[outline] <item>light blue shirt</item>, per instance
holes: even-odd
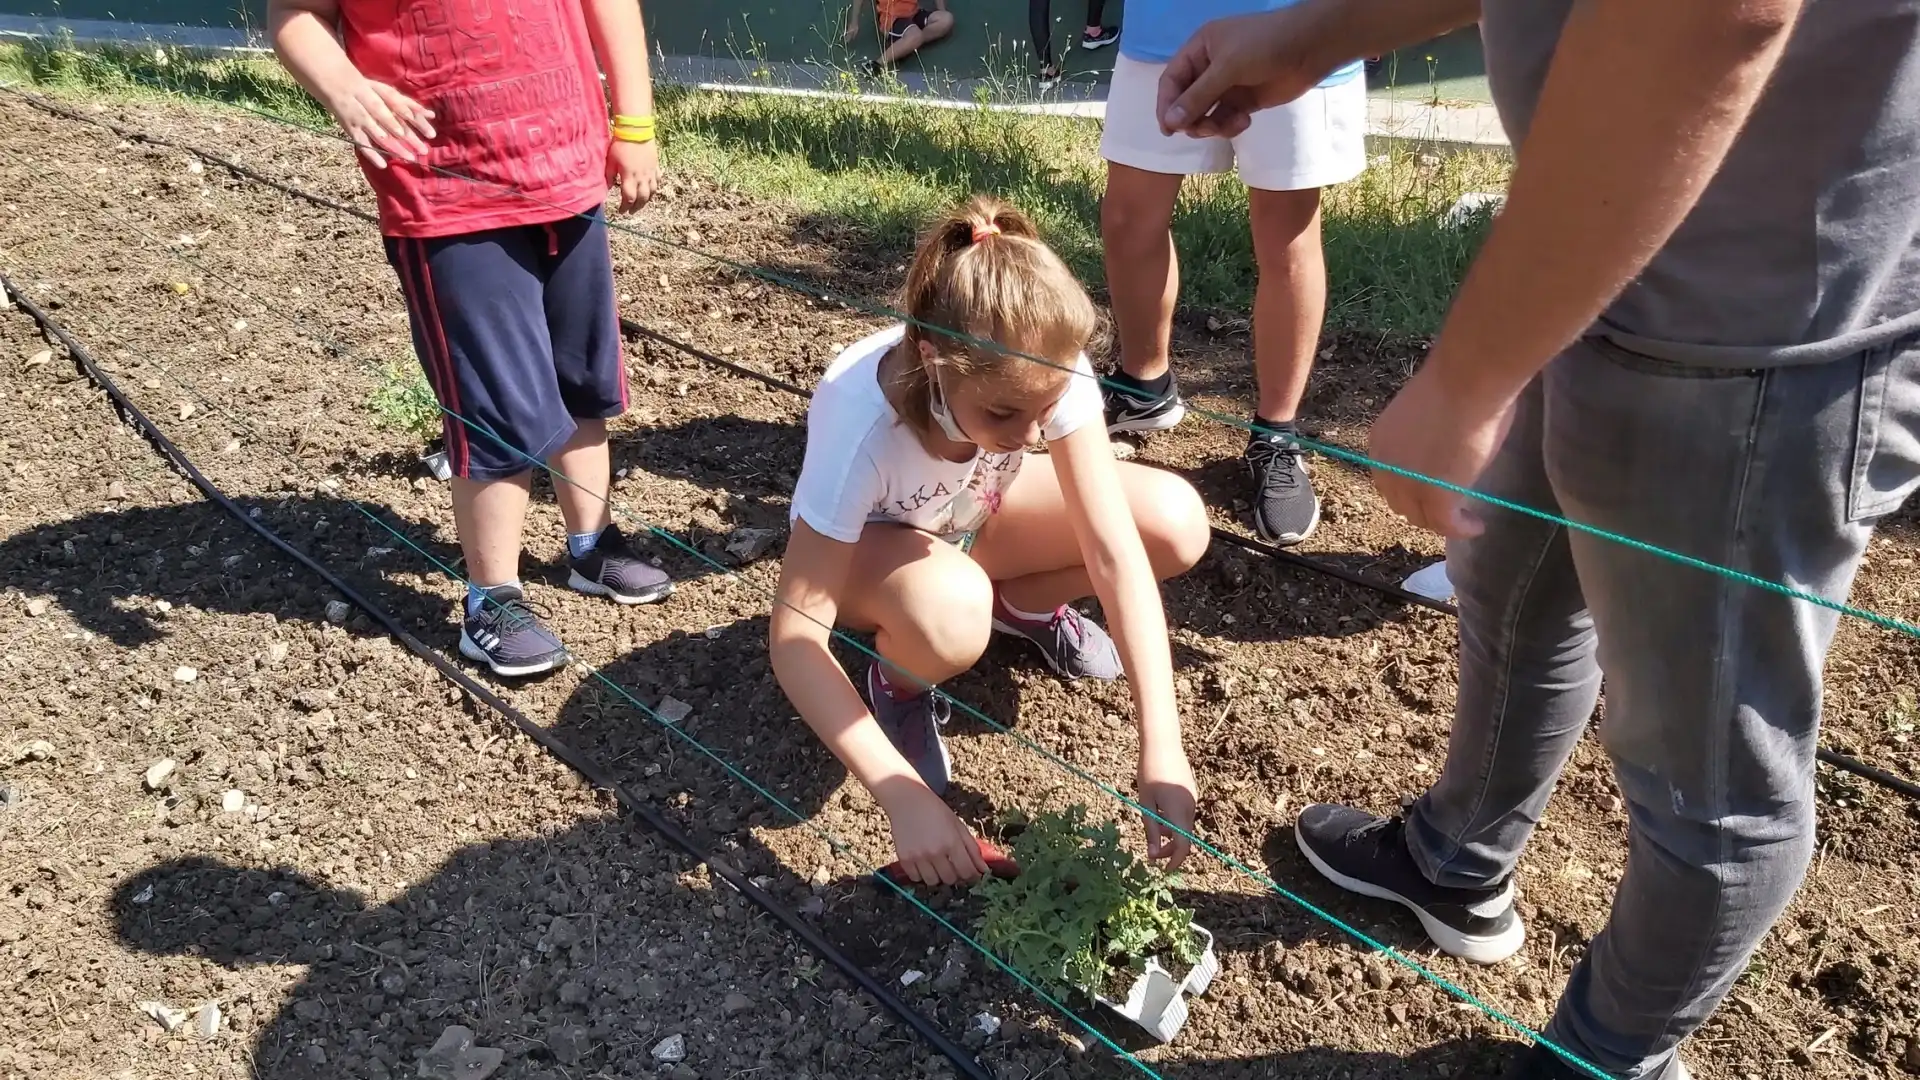
[[[1127,58],[1146,63],[1167,63],[1204,24],[1223,18],[1275,10],[1289,6],[1298,0],[1127,0],[1123,10],[1123,23],[1119,49]],[[1357,59],[1331,73],[1320,85],[1329,86],[1341,84],[1361,74],[1365,64]]]

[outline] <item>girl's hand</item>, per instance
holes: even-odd
[[[902,784],[896,802],[886,805],[897,855],[902,868],[913,881],[928,885],[950,885],[979,879],[988,872],[977,841],[965,824],[923,783]]]
[[[386,168],[388,155],[415,164],[426,157],[429,151],[427,140],[436,137],[431,122],[435,114],[392,86],[361,77],[341,92],[328,97],[328,107],[351,141],[376,168]]]
[[[615,139],[611,141],[607,159],[607,181],[610,186],[618,186],[621,193],[620,211],[630,213],[642,208],[653,197],[660,185],[660,173],[657,140],[637,143]]]
[[[1143,748],[1138,770],[1137,785],[1141,805],[1180,830],[1191,833],[1195,824],[1196,782],[1182,747],[1176,741],[1169,745],[1146,744]],[[1177,869],[1190,854],[1191,844],[1187,838],[1151,816],[1143,814],[1149,859],[1167,859],[1168,869]]]

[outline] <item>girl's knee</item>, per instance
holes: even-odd
[[[1177,576],[1189,570],[1203,558],[1210,545],[1211,529],[1204,502],[1193,486],[1177,476],[1161,473],[1137,505],[1136,521],[1157,576],[1163,580]]]
[[[991,633],[993,586],[983,571],[969,559],[961,557],[936,578],[925,581],[910,600],[907,609],[930,654],[955,673],[971,668],[987,648]]]

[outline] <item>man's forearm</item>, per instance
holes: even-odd
[[[1478,21],[1480,13],[1480,0],[1304,0],[1299,16],[1313,21],[1318,31],[1307,37],[1324,47],[1324,55],[1316,58],[1329,71],[1357,59],[1384,55],[1404,47],[1425,42]]]
[[[1574,6],[1517,160],[1507,203],[1465,279],[1429,362],[1455,399],[1482,405],[1510,401],[1547,362],[1582,334],[1656,254],[1696,203],[1758,100],[1791,31],[1801,0],[1605,0]]]
[[[586,10],[589,31],[602,70],[606,76],[613,112],[619,115],[644,116],[653,114],[653,94],[644,22],[638,0],[587,0]]]

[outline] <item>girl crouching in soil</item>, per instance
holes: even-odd
[[[792,506],[793,527],[771,623],[771,660],[782,687],[804,719],[886,810],[901,866],[914,881],[950,884],[987,872],[972,833],[942,801],[951,765],[939,732],[948,705],[931,687],[972,667],[995,631],[1026,638],[1060,676],[1129,679],[1139,730],[1138,796],[1143,805],[1184,830],[1192,830],[1196,786],[1181,743],[1165,619],[1157,583],[1190,569],[1207,548],[1209,532],[1203,504],[1191,486],[1171,473],[1114,461],[1106,434],[1100,389],[1084,351],[1099,321],[1090,297],[1025,216],[993,199],[977,197],[935,225],[920,242],[906,282],[905,307],[917,325],[891,327],[847,348],[828,369],[809,407],[807,450]],[[881,657],[863,674],[868,708],[829,652],[829,625],[874,633]],[[1178,864],[1189,851],[1186,839],[1147,818],[1148,854]],[[1113,637],[1068,605],[1096,595],[1113,623]],[[948,327],[972,339],[1051,361],[1045,365],[921,327]],[[1026,452],[1044,441],[1048,455]]]

